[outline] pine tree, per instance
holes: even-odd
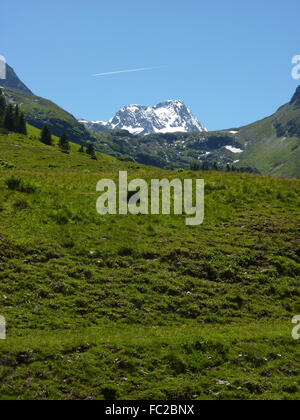
[[[190,168],[190,170],[195,171],[200,171],[201,167],[200,163],[196,162],[192,162],[194,163],[191,163]]]
[[[19,117],[18,126],[18,130],[17,128],[18,133],[25,135],[27,135],[27,129],[25,117],[23,112],[21,112]]]
[[[59,146],[62,151],[66,153],[68,153],[70,149],[69,141],[68,140],[68,135],[67,137],[66,133],[63,133],[59,140]]]
[[[218,171],[218,166],[216,162],[214,162],[213,166],[213,170],[216,171]]]
[[[90,155],[93,160],[97,160],[97,158],[95,152],[94,145],[91,143],[89,143],[87,147],[87,149],[86,153]]]
[[[13,131],[15,132],[19,132],[18,130],[19,126],[20,112],[19,107],[17,104],[14,109],[14,124]]]
[[[85,151],[83,144],[78,151],[80,153],[84,153]]]
[[[42,131],[40,141],[46,145],[52,146],[51,145],[53,144],[51,132],[49,126],[46,124],[45,124]]]
[[[86,153],[92,156],[95,152],[94,147],[95,146],[91,143],[89,143],[87,147]]]
[[[10,103],[6,109],[4,120],[4,128],[5,128],[10,131],[13,131],[14,129],[14,109],[12,105]]]
[[[3,121],[6,109],[6,101],[4,96],[3,91],[4,90],[0,89],[0,128],[3,124]]]

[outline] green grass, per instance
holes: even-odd
[[[117,160],[97,153],[98,161],[78,152],[78,145],[71,145],[70,155],[63,154],[57,146],[47,147],[38,141],[39,131],[29,127],[29,137],[13,134],[6,136],[0,135],[0,162],[4,161],[10,166],[0,166],[0,315],[5,316],[8,324],[7,341],[0,341],[0,399],[45,399],[300,399],[299,366],[299,343],[291,339],[292,317],[300,313],[300,260],[299,227],[300,181],[242,174],[226,174],[211,172],[168,171]],[[205,178],[206,187],[205,220],[203,226],[185,227],[185,216],[99,216],[96,211],[96,185],[100,178],[118,179],[118,170],[127,170],[130,178]],[[19,179],[18,185],[36,185],[31,191],[8,187],[9,179]]]
[[[245,153],[242,154],[240,165],[244,165],[258,168],[260,172],[266,174],[274,176],[295,177],[300,177],[300,141],[298,137],[285,134],[278,136],[276,130],[275,125],[279,123],[283,126],[283,132],[288,130],[288,121],[299,121],[300,107],[294,105],[286,104],[270,117],[247,126],[240,129],[239,136],[242,140],[248,144]]]
[[[12,102],[19,104],[22,108],[22,110],[25,114],[27,122],[32,125],[41,129],[47,123],[51,129],[52,133],[60,137],[64,131],[72,141],[77,142],[81,144],[90,141],[96,141],[92,134],[87,131],[83,125],[79,123],[75,117],[54,103],[48,100],[28,93],[23,91],[5,87],[4,92],[7,99]]]
[[[33,332],[22,331],[22,335],[1,344],[2,350],[0,355],[2,380],[1,393],[2,400],[18,397],[29,399],[168,399],[174,400],[189,399],[197,400],[208,399],[216,400],[231,399],[299,399],[299,370],[295,359],[296,345],[285,333],[291,326],[287,323],[274,323],[266,326],[264,322],[253,325],[223,327],[209,326],[201,326],[190,323],[176,327],[138,327],[125,324],[109,324],[105,322],[100,326],[83,330],[52,333],[39,331]]]

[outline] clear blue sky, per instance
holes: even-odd
[[[209,130],[234,127],[249,123],[273,113],[279,106],[288,101],[299,83],[291,78],[292,56],[300,54],[300,0],[253,0],[249,1],[231,0],[55,0],[49,2],[38,0],[12,0],[1,4],[0,51],[21,78],[37,95],[49,98],[76,116],[94,120],[106,120],[126,104],[152,105],[168,99],[182,99]],[[91,74],[153,66],[166,66],[152,71],[119,74],[94,78]]]

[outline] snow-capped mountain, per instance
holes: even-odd
[[[156,133],[192,132],[200,132],[208,130],[203,126],[186,106],[183,102],[176,100],[171,100],[159,104],[153,107],[142,106],[138,105],[130,105],[123,108],[111,119],[107,122],[99,121],[90,122],[85,120],[78,120],[82,123],[95,132],[110,129],[119,129],[126,130],[135,135],[144,135]]]

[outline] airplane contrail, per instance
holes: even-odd
[[[158,69],[160,69],[164,67],[162,66],[158,67],[152,67],[133,69],[123,70],[111,72],[101,73],[92,75],[93,77],[97,77],[109,75],[114,75],[118,74],[135,72],[148,71]]]

